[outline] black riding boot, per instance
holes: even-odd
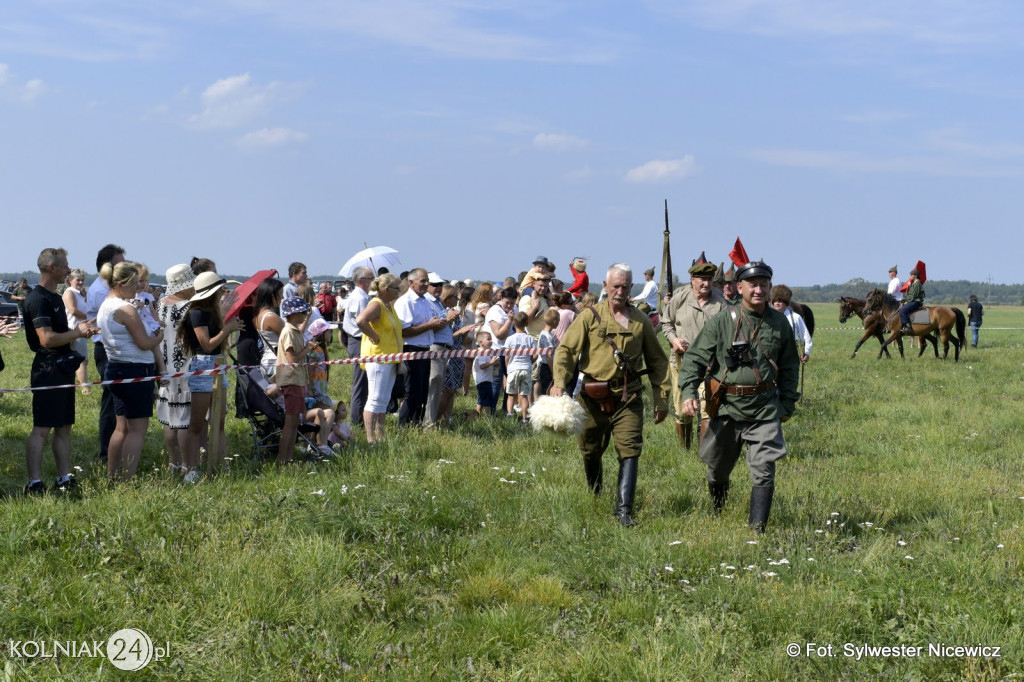
[[[770,514],[774,490],[774,486],[754,486],[751,493],[748,525],[759,534],[763,533]]]
[[[638,468],[638,457],[633,457],[620,460],[619,464],[618,487],[618,497],[615,515],[624,527],[630,527],[634,525],[632,514]]]
[[[583,458],[588,487],[596,495],[601,493],[603,478],[603,468],[601,458],[597,457],[593,458]]]
[[[720,514],[726,501],[729,488],[728,482],[723,484],[708,482],[708,487],[714,510],[716,514]]]

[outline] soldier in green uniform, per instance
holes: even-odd
[[[912,334],[912,327],[910,321],[911,314],[922,308],[925,295],[922,284],[919,279],[919,271],[915,268],[910,271],[909,286],[903,298],[903,304],[899,311],[899,315],[903,326],[902,331],[903,334]]]
[[[682,410],[683,395],[678,386],[678,372],[682,357],[708,321],[727,305],[722,292],[713,285],[712,277],[722,270],[705,260],[703,252],[689,269],[690,283],[682,285],[675,290],[663,313],[661,329],[670,346],[670,369],[673,386],[672,394],[677,436],[684,449],[689,449],[692,442],[693,422],[692,417],[684,416]],[[708,417],[702,412],[700,416],[704,420]],[[700,426],[704,428],[706,421],[701,421]],[[698,385],[699,392],[703,394],[703,389]]]
[[[554,355],[552,396],[560,396],[573,390],[569,383],[576,367],[583,374],[584,386],[579,398],[588,415],[579,440],[588,485],[597,495],[601,490],[603,475],[601,457],[613,438],[619,461],[618,494],[615,514],[623,526],[633,526],[632,512],[638,468],[637,461],[642,449],[643,407],[641,374],[649,373],[654,399],[654,421],[659,424],[667,415],[667,397],[669,393],[668,362],[649,317],[629,304],[632,274],[628,264],[614,264],[608,270],[604,286],[607,298],[579,315],[566,332]]]
[[[679,385],[684,394],[683,413],[693,415],[699,410],[697,386],[710,367],[711,376],[707,399],[711,416],[706,435],[700,444],[699,455],[708,467],[707,479],[711,498],[716,512],[724,507],[729,487],[729,476],[739,457],[743,444],[747,444],[746,458],[753,481],[750,503],[749,526],[762,533],[769,516],[774,490],[775,462],[786,454],[781,426],[793,413],[800,395],[798,389],[800,362],[792,329],[785,316],[768,306],[772,269],[760,261],[744,264],[736,272],[741,302],[726,309],[708,322],[684,357],[679,373]],[[716,417],[714,404],[719,399]]]

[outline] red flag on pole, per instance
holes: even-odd
[[[916,264],[916,268],[918,271],[918,278],[922,283],[922,284],[926,282],[927,278],[926,271],[926,265],[923,261],[919,260]]]
[[[728,254],[733,263],[738,267],[744,265],[750,261],[739,237],[737,237],[733,250]]]

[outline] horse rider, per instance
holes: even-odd
[[[682,285],[676,289],[664,311],[661,329],[671,348],[670,361],[673,406],[676,416],[676,433],[683,448],[689,449],[692,443],[693,421],[691,417],[684,416],[682,410],[683,396],[678,385],[679,368],[683,355],[709,320],[726,306],[726,301],[721,291],[712,285],[712,279],[719,268],[706,261],[702,253],[700,258],[695,260],[689,269],[690,283]],[[702,412],[699,424],[702,432],[706,426],[707,414]],[[702,393],[702,385],[697,389]]]
[[[580,400],[587,414],[578,442],[582,454],[588,487],[596,494],[600,493],[603,479],[602,455],[613,439],[619,460],[618,493],[615,515],[623,526],[633,526],[632,513],[639,459],[643,443],[643,373],[649,373],[654,403],[654,423],[660,423],[667,416],[669,387],[668,362],[650,318],[629,303],[629,296],[632,284],[632,272],[628,265],[618,263],[608,269],[604,286],[608,298],[581,313],[569,327],[555,352],[553,363],[554,382],[550,395],[557,397],[573,390],[569,382],[577,367],[584,377]]]
[[[887,289],[888,294],[892,296],[897,302],[902,301],[903,295],[901,288],[901,283],[897,275],[897,266],[892,266],[888,272],[889,279]]]
[[[726,502],[730,475],[740,455],[743,444],[747,444],[746,460],[753,480],[748,525],[759,533],[763,532],[768,519],[774,494],[775,462],[787,454],[781,425],[793,415],[800,396],[798,389],[800,366],[793,329],[783,314],[768,305],[773,271],[766,263],[755,261],[739,267],[736,273],[741,302],[709,320],[684,357],[679,372],[679,387],[687,396],[683,403],[683,414],[693,415],[700,409],[697,387],[710,369],[706,392],[707,412],[711,417],[705,436],[700,443],[699,456],[706,464],[709,493],[716,513],[720,512]]]
[[[912,327],[910,321],[911,314],[922,308],[925,294],[922,284],[918,278],[919,274],[917,268],[910,269],[909,278],[909,285],[903,299],[903,304],[899,310],[899,314],[902,325],[902,334],[912,334]]]

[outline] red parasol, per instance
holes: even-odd
[[[278,271],[273,269],[269,269],[260,271],[235,288],[235,289],[224,297],[222,304],[227,307],[226,311],[224,315],[224,320],[227,321],[238,315],[241,310],[246,304],[251,295],[253,294],[261,283],[267,279],[278,275]]]

